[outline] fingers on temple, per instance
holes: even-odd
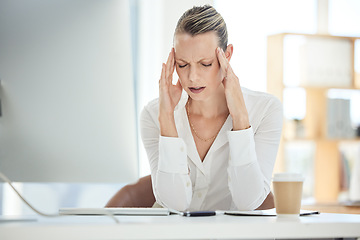
[[[159,82],[160,84],[164,84],[165,80],[165,76],[166,72],[165,71],[166,66],[163,62],[162,64],[162,69],[160,78]]]
[[[234,73],[230,64],[227,58],[226,57],[225,53],[221,48],[220,50],[223,61],[221,64],[222,69],[223,69],[226,74],[226,75],[233,74],[234,74]]]
[[[172,58],[171,65],[171,72],[173,73],[175,66],[175,51],[173,47],[172,49],[172,56],[171,60]]]
[[[183,88],[182,87],[181,82],[179,77],[178,80],[176,84],[176,86]]]
[[[168,56],[168,58],[166,64],[168,66],[171,60],[172,55],[172,51],[171,51]]]
[[[174,53],[173,48],[169,54],[166,65],[166,79],[170,81],[171,81],[171,77],[173,73],[174,69]]]
[[[218,47],[217,52],[218,57],[221,69],[225,72],[227,71],[228,63],[228,62],[223,51],[220,47]]]

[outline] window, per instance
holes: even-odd
[[[220,0],[222,1],[215,1],[215,6],[225,20],[228,28],[229,36],[229,43],[234,44],[234,53],[231,61],[232,67],[239,78],[242,86],[255,90],[266,91],[266,66],[267,48],[266,43],[268,35],[284,32],[308,33],[312,34],[316,33],[317,27],[317,1],[313,0],[304,0],[288,1],[284,0],[268,1],[264,0],[246,1]]]
[[[360,18],[360,1],[356,0],[329,0],[329,32],[331,35],[354,36],[360,36],[360,30],[359,26]]]

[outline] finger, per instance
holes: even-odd
[[[226,56],[223,50],[221,48],[221,51],[222,55],[226,62],[226,70],[227,76],[232,75],[230,74],[234,74],[233,70],[229,61],[226,57]]]
[[[166,66],[163,62],[162,67],[162,69],[160,78],[159,83],[160,86],[166,83],[165,78],[165,70]]]
[[[176,61],[175,60],[175,51],[174,47],[172,48],[173,52],[173,65],[175,66]]]
[[[227,73],[228,62],[223,51],[219,46],[217,49],[217,54],[221,69],[222,69],[225,74]]]
[[[172,50],[171,52],[170,50],[166,64],[166,66],[170,63],[171,59]]]
[[[176,49],[172,48],[173,50],[173,54],[172,63],[172,67],[175,68],[176,61],[175,60],[175,50]]]
[[[222,50],[224,49],[221,49],[221,53],[226,64],[226,69],[228,69],[230,65],[230,64],[226,56],[224,51]]]
[[[174,73],[175,65],[175,52],[174,48],[172,48],[171,55],[172,55],[170,63],[170,69],[169,73],[172,75]]]
[[[166,65],[166,78],[169,82],[170,81],[172,80],[168,78],[171,76],[172,76],[173,71],[171,71],[172,66],[173,52],[172,50],[171,50],[168,57]]]
[[[234,73],[232,68],[230,64],[231,63],[228,63],[227,70],[226,71],[228,76],[233,75],[235,75],[235,73]]]
[[[182,84],[181,86],[180,78],[179,78],[176,84],[176,87],[182,89]]]

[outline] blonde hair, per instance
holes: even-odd
[[[219,46],[225,51],[227,47],[228,37],[227,29],[225,21],[219,13],[212,6],[208,5],[198,7],[194,7],[188,10],[182,15],[178,21],[175,31],[174,35],[181,33],[186,33],[192,36],[208,32],[213,31],[215,32],[219,39]]]

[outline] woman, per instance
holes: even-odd
[[[227,43],[227,31],[225,22],[213,7],[207,5],[202,7],[194,7],[185,12],[179,20],[174,35],[174,45],[165,64],[163,64],[159,85],[159,98],[152,101],[142,111],[140,123],[142,139],[150,162],[152,183],[156,202],[162,206],[182,211],[187,210],[252,210],[260,206],[270,191],[270,184],[282,127],[282,107],[280,102],[269,94],[251,91],[240,86],[240,82],[229,64],[233,51],[233,46]],[[175,85],[171,84],[174,68],[180,78]]]

